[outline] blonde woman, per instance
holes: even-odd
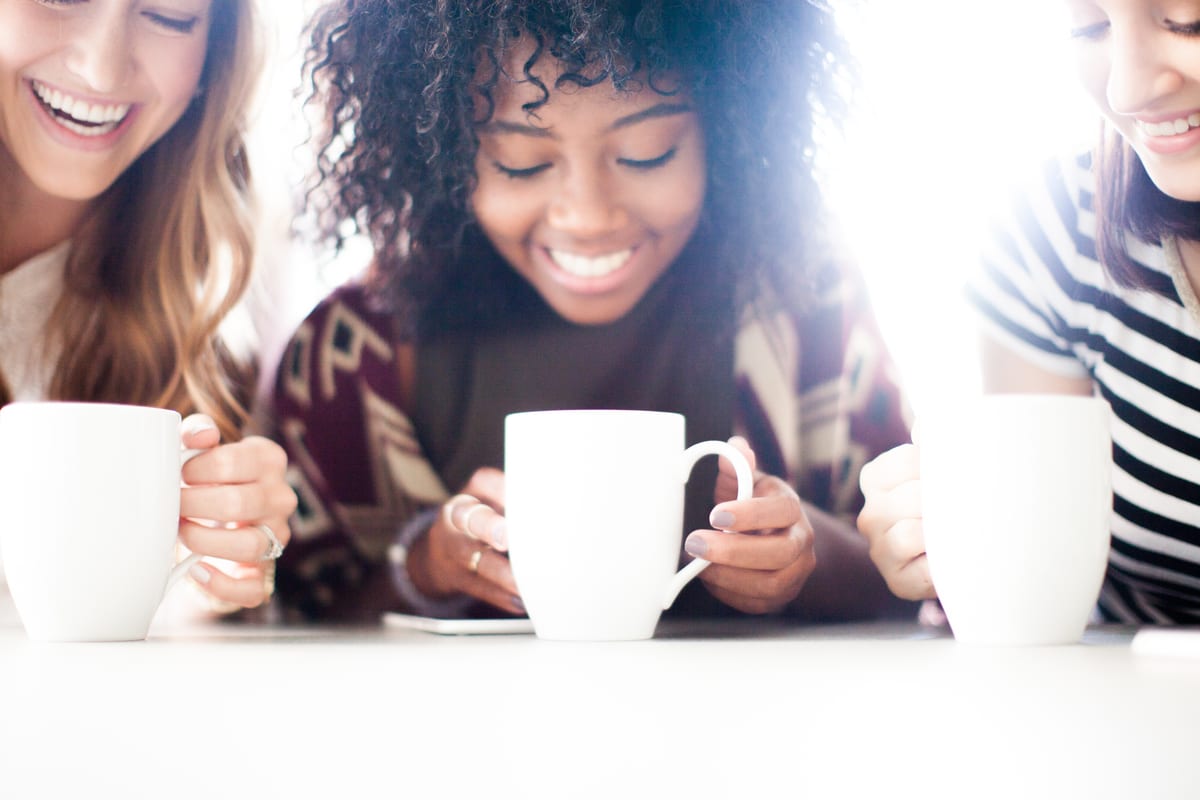
[[[257,22],[251,0],[0,0],[0,401],[51,399],[145,404],[176,409],[187,416],[185,445],[210,450],[185,465],[179,539],[192,551],[242,564],[228,574],[202,561],[191,574],[217,600],[249,608],[270,596],[269,565],[289,539],[287,520],[296,500],[284,482],[285,458],[280,448],[261,437],[240,438],[250,377],[222,341],[218,328],[246,290],[253,253],[250,186],[241,133],[257,66]]]

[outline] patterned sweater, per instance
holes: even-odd
[[[397,588],[389,561],[401,529],[423,511],[438,506],[459,487],[447,486],[423,451],[420,434],[402,409],[394,318],[373,308],[362,286],[348,285],[335,292],[313,311],[295,333],[281,361],[274,398],[278,437],[289,453],[291,480],[300,500],[290,545],[278,564],[277,595],[287,607],[311,618],[369,618],[387,610],[414,610]],[[857,480],[862,465],[880,453],[908,439],[909,425],[893,365],[883,343],[858,274],[842,271],[804,311],[767,320],[747,316],[734,342],[734,431],[749,440],[761,470],[787,479],[807,502],[850,520],[863,504]]]

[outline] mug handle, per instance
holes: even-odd
[[[682,480],[686,483],[696,462],[702,457],[708,455],[722,455],[729,459],[734,466],[738,484],[736,500],[745,500],[753,495],[753,476],[747,460],[741,452],[726,442],[715,440],[710,440],[695,444],[685,450],[682,456]],[[695,558],[676,573],[667,588],[662,607],[664,610],[670,607],[684,586],[709,565],[709,561],[699,558]]]
[[[163,593],[164,598],[184,576],[191,566],[203,558],[198,554],[192,553],[173,567],[168,577]],[[201,449],[181,449],[180,467],[192,458],[206,451]]]

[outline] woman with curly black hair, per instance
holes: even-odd
[[[853,528],[859,465],[908,436],[890,366],[857,278],[834,249],[814,173],[823,125],[837,121],[846,71],[830,12],[809,2],[679,2],[342,0],[315,18],[306,72],[322,122],[311,207],[334,243],[364,232],[375,250],[368,277],[333,294],[300,326],[283,361],[275,392],[281,435],[298,468],[297,539],[280,565],[279,594],[312,616],[359,615],[397,609],[440,615],[523,612],[504,550],[502,439],[504,416],[510,412],[556,408],[630,408],[683,413],[690,441],[731,438],[759,469],[754,498],[735,502],[723,464],[693,478],[688,497],[686,554],[713,562],[676,602],[673,613],[778,612],[815,620],[911,612],[887,591]]]

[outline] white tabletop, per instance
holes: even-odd
[[[563,798],[947,797],[1200,798],[1200,660],[1134,655],[1128,629],[1095,629],[1076,646],[1004,649],[971,647],[914,625],[797,628],[780,625],[663,624],[655,640],[629,643],[554,643],[527,636],[451,637],[400,630],[261,627],[232,625],[157,627],[146,642],[113,644],[38,644],[29,642],[14,619],[0,616],[0,797],[382,797]]]

